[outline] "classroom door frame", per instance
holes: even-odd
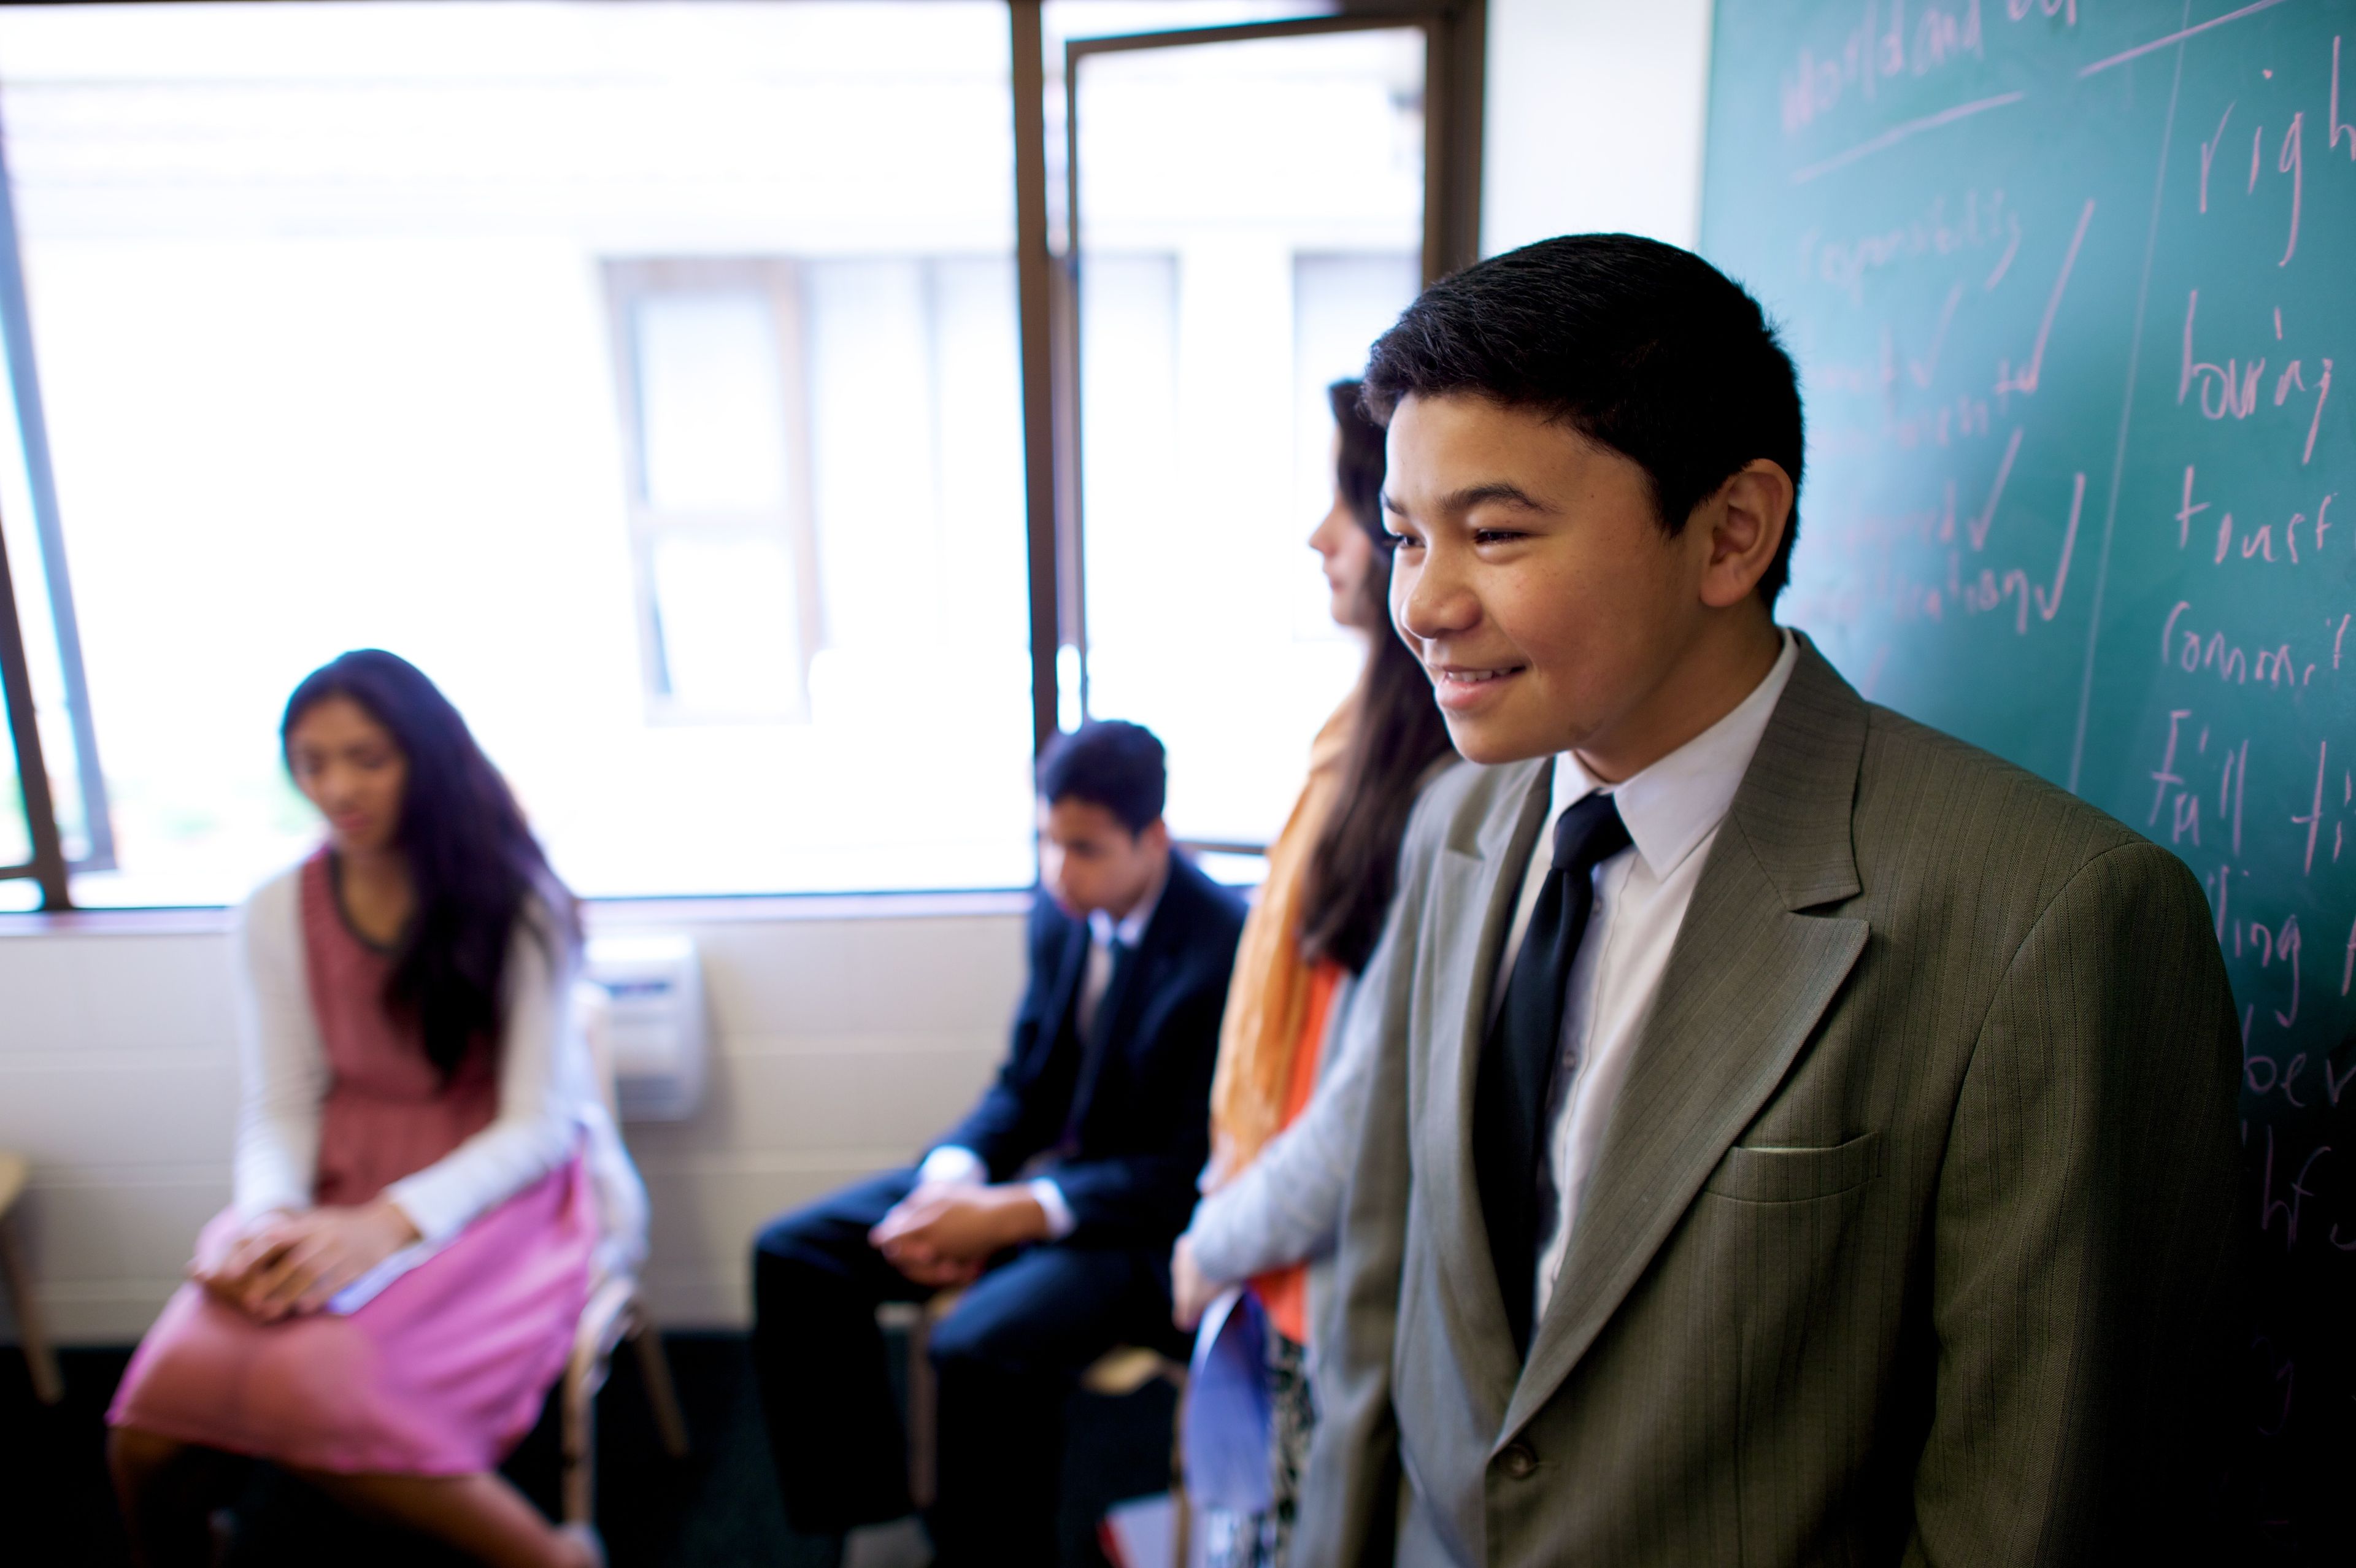
[[[1101,54],[1413,27],[1425,37],[1424,201],[1420,270],[1427,283],[1478,259],[1485,49],[1485,0],[1344,0],[1329,15],[1279,21],[1073,38],[1064,46],[1066,224],[1060,247],[1050,227],[1045,126],[1046,65],[1041,0],[1009,0],[1012,31],[1019,307],[1025,464],[1034,752],[1056,736],[1066,703],[1084,718],[1088,714],[1080,438],[1078,272],[1081,245],[1077,100],[1079,69],[1086,59]],[[1264,845],[1201,843],[1196,848],[1258,854]]]

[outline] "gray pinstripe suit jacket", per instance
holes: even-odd
[[[1550,1307],[1517,1365],[1484,1236],[1469,1141],[1473,1070],[1501,940],[1547,802],[1546,763],[1456,769],[1432,787],[1409,827],[1398,904],[1358,1002],[1381,1013],[1376,1069],[1322,1345],[1323,1410],[1294,1550],[1301,1564],[1975,1564],[2152,1561],[2170,1510],[2199,1499],[2172,1486],[2228,1304],[2239,1039],[2204,893],[2179,859],[2023,771],[1862,700],[1803,638],[1800,661],[1708,859],[1609,1132]]]

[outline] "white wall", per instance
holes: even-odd
[[[1565,232],[1623,230],[1691,248],[1697,237],[1711,18],[1710,0],[1489,0],[1482,240],[1485,255]]]
[[[592,912],[597,931],[691,930],[701,947],[717,1049],[702,1112],[691,1122],[625,1127],[652,1195],[654,1247],[648,1277],[656,1311],[667,1326],[740,1326],[747,1320],[747,1251],[766,1218],[867,1172],[909,1159],[970,1104],[997,1062],[1023,977],[1021,897],[980,895],[937,902],[945,913],[914,917],[905,901],[833,901],[768,904],[752,917],[699,905],[660,921],[628,904]],[[68,1344],[127,1344],[139,1336],[177,1282],[198,1228],[227,1201],[236,1091],[224,916],[207,914],[84,916],[77,929],[37,931],[30,920],[0,922],[0,1146],[29,1156],[34,1174],[19,1215],[53,1333]],[[0,1339],[14,1333],[0,1307]]]

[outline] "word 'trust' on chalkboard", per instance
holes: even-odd
[[[1794,583],[1782,608],[1868,696],[1998,752],[2078,793],[2182,856],[2208,889],[2243,1027],[2246,1223],[2253,1313],[2222,1511],[2247,1526],[2253,1560],[2356,1562],[2356,1],[1719,0],[1701,246],[1782,323],[1803,375],[1811,431]]]

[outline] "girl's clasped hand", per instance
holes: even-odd
[[[362,1206],[330,1206],[297,1212],[276,1211],[259,1218],[214,1258],[199,1257],[191,1264],[188,1276],[216,1297],[262,1323],[319,1311],[342,1290],[419,1237],[415,1227],[394,1203],[381,1200]]]

